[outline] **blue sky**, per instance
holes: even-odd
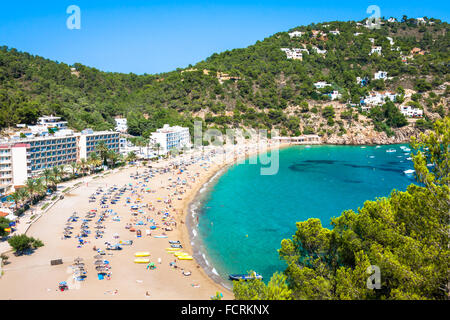
[[[447,22],[450,9],[450,1],[366,1],[362,0],[342,1],[335,0],[257,1],[144,1],[132,0],[122,1],[112,0],[106,1],[84,0],[30,1],[17,0],[0,2],[0,45],[4,45],[54,60],[72,64],[77,62],[106,71],[143,74],[147,73],[152,74],[174,70],[178,67],[182,68],[205,59],[213,53],[248,46],[277,32],[314,22],[360,20],[370,16],[366,12],[368,5],[379,5],[382,17],[400,17],[404,14],[410,17],[420,17],[425,16],[437,18]],[[69,5],[78,5],[81,10],[81,30],[70,30],[65,26],[69,15],[65,11]]]

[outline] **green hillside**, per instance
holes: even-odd
[[[448,113],[449,51],[450,41],[448,23],[429,18],[427,25],[417,25],[414,19],[404,18],[400,23],[390,23],[384,20],[380,29],[369,29],[354,22],[330,22],[297,27],[290,30],[303,32],[301,37],[290,37],[288,32],[279,32],[246,48],[215,54],[189,68],[156,75],[144,75],[108,73],[79,64],[72,66],[52,61],[5,47],[0,47],[0,128],[14,126],[19,123],[33,124],[39,115],[52,114],[61,116],[69,122],[69,126],[79,130],[89,127],[99,130],[114,128],[114,116],[120,115],[128,118],[131,135],[145,135],[166,123],[191,126],[195,118],[202,118],[208,126],[224,129],[237,126],[281,129],[283,134],[299,135],[305,133],[316,133],[324,136],[341,135],[357,123],[392,135],[395,129],[407,125],[406,119],[389,103],[368,113],[362,112],[358,105],[362,97],[372,90],[390,90],[401,95],[397,105],[402,101],[406,88],[418,92],[411,97],[411,104],[425,110],[425,118],[414,125],[418,129],[428,128],[433,121]],[[281,48],[303,48],[308,50],[301,60],[288,59]],[[342,95],[339,101],[330,102],[327,94],[332,90],[338,90]],[[388,72],[389,80],[373,80],[374,73],[381,70]],[[318,81],[326,81],[332,86],[317,90],[313,84]],[[372,46],[382,46],[382,55],[370,54]],[[355,81],[357,77],[371,79],[363,88]],[[236,78],[220,81],[218,75],[223,73]],[[411,53],[412,48],[420,48],[423,54]],[[317,53],[314,48],[326,50],[325,54]],[[339,30],[340,34],[330,34],[330,30]],[[392,46],[387,37],[391,37],[394,42]],[[323,31],[322,37],[315,31]],[[343,109],[336,108],[339,103]]]

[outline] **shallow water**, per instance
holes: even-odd
[[[312,217],[319,218],[324,226],[330,227],[330,218],[341,214],[342,210],[351,209],[356,210],[363,205],[364,201],[386,196],[394,189],[405,191],[408,185],[415,181],[403,174],[404,170],[413,169],[413,163],[405,159],[410,156],[399,149],[400,145],[378,147],[370,146],[363,148],[359,146],[297,146],[279,150],[280,167],[276,175],[266,176],[260,175],[261,166],[247,163],[232,166],[205,186],[197,199],[191,205],[191,226],[196,226],[198,217],[198,227],[191,232],[196,257],[214,279],[230,288],[230,283],[226,280],[229,273],[244,273],[250,270],[254,270],[262,274],[267,281],[275,271],[285,270],[285,263],[279,260],[277,251],[283,238],[291,238],[295,231],[295,223]],[[387,153],[388,148],[395,148],[397,152]]]

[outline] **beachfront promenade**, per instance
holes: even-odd
[[[27,235],[40,239],[46,244],[30,255],[18,256],[8,253],[8,264],[3,267],[4,274],[0,281],[0,299],[191,299],[208,300],[218,292],[222,292],[225,299],[233,299],[232,293],[210,279],[195,260],[181,260],[174,255],[176,251],[168,251],[171,247],[169,241],[180,241],[183,252],[193,255],[185,221],[188,206],[204,183],[220,169],[236,160],[235,155],[244,156],[262,151],[251,140],[245,144],[225,150],[210,147],[190,152],[175,158],[148,164],[153,168],[128,167],[95,177],[88,177],[61,185],[60,189],[74,188],[65,194],[65,198],[56,202],[40,215],[30,226],[25,218],[19,225],[18,234],[28,228]],[[79,288],[61,292],[57,290],[59,282],[72,280],[71,268],[76,257],[82,257],[87,277],[79,283]],[[99,279],[95,257],[98,252],[94,248],[105,253],[104,260],[108,260],[108,278]],[[68,222],[75,211],[81,220],[88,212],[96,212],[95,220],[102,216],[102,230],[95,227],[95,222]],[[94,201],[89,201],[93,194],[102,190],[97,197],[113,197],[119,188],[124,190],[115,204],[102,204],[98,198]],[[136,252],[148,252],[148,259],[155,264],[155,269],[148,269],[145,264],[134,263]],[[106,251],[107,244],[129,243],[132,239],[132,245],[123,245],[121,251]],[[88,227],[93,233],[86,237],[81,245],[76,236],[84,230],[80,227]],[[64,239],[64,230],[69,225],[72,229],[72,238]],[[64,264],[52,266],[49,261],[62,258]],[[97,229],[105,232],[99,237],[93,236]],[[136,230],[141,230],[142,235],[138,236]]]
[[[47,196],[46,200],[42,201],[35,205],[25,212],[22,216],[18,217],[19,222],[16,226],[16,230],[11,235],[11,236],[15,235],[26,234],[26,233],[33,223],[39,220],[41,216],[51,209],[56,202],[61,201],[60,196],[65,194],[64,190],[72,191],[74,187],[82,185],[88,183],[94,179],[98,175],[92,175],[85,177],[65,182],[58,185],[57,199],[51,200],[55,195],[54,194]],[[6,239],[5,241],[0,241],[0,255],[11,251],[12,249]],[[45,209],[42,209],[45,205]]]

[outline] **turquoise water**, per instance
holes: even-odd
[[[343,210],[361,208],[365,200],[373,200],[377,197],[388,196],[393,189],[404,191],[413,180],[404,175],[403,170],[413,169],[413,164],[399,147],[399,145],[378,147],[370,146],[363,148],[359,146],[297,146],[279,150],[280,163],[277,175],[267,176],[260,175],[261,166],[247,163],[232,166],[205,191],[200,203],[198,213],[199,221],[197,233],[199,253],[205,260],[205,267],[223,279],[227,279],[229,273],[244,273],[250,270],[254,270],[262,274],[267,281],[276,270],[282,271],[286,268],[284,262],[280,261],[277,253],[282,239],[291,237],[295,232],[295,223],[312,217],[319,218],[324,226],[330,227],[330,218],[341,214]],[[389,148],[394,148],[397,152],[387,153]]]

